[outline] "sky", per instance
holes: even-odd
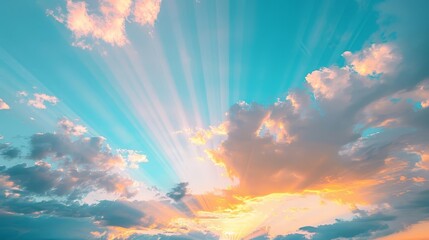
[[[258,240],[349,239],[416,240],[429,238],[425,230],[429,227],[429,20],[429,0],[343,0],[339,1],[223,0],[5,0],[0,5],[0,239],[113,239],[154,240],[187,239]]]

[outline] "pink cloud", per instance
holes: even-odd
[[[80,136],[86,133],[87,131],[86,127],[83,127],[85,126],[75,124],[71,121],[65,118],[62,119],[58,121],[58,125],[65,134],[70,135],[76,136]]]
[[[0,110],[5,110],[10,109],[10,106],[5,102],[3,101],[5,100],[0,99]]]
[[[67,3],[67,9],[68,13],[67,18],[67,26],[75,35],[76,39],[80,39],[86,37],[91,37],[95,39],[100,39],[113,45],[122,46],[128,42],[125,31],[125,21],[130,12],[131,0],[118,1],[116,0],[101,0],[99,9],[101,14],[93,14],[89,13],[86,2],[75,2],[68,0]],[[81,46],[82,44],[76,45]]]
[[[306,76],[306,80],[312,88],[316,98],[321,98],[332,99],[339,92],[350,86],[350,72],[345,68],[332,67],[330,68],[323,68],[319,70],[314,71]]]
[[[44,94],[37,93],[33,95],[35,98],[28,101],[28,105],[32,106],[38,109],[46,109],[45,101],[46,102],[48,102],[52,104],[53,105],[57,104],[60,101],[55,96],[51,96]]]
[[[73,46],[88,50],[92,50],[93,44],[98,44],[99,39],[100,40],[114,46],[125,46],[129,41],[126,32],[126,24],[131,13],[134,15],[134,22],[143,25],[147,25],[154,26],[156,20],[160,9],[161,0],[138,0],[134,2],[131,0],[97,0],[98,8],[96,12],[90,10],[88,4],[83,1],[79,1],[67,0],[66,13],[62,12],[61,7],[55,11],[48,9],[45,13],[60,23],[65,24],[68,29],[73,33],[75,39],[71,46]],[[90,41],[96,41],[91,44]]]
[[[383,73],[387,74],[393,72],[396,66],[401,59],[392,46],[387,44],[372,44],[370,47],[360,52],[352,53],[348,51],[343,53],[347,63],[351,65],[355,71],[364,76],[374,74]]]
[[[156,20],[160,10],[161,0],[137,0],[135,4],[135,7],[133,13],[135,18],[134,20],[138,23],[142,25],[148,24],[149,25],[153,26]]]

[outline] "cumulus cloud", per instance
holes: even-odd
[[[62,12],[61,7],[55,11],[48,9],[46,13],[57,21],[64,24],[73,33],[75,40],[72,44],[73,46],[91,50],[93,45],[100,40],[114,46],[123,46],[129,42],[126,32],[126,24],[130,15],[134,16],[133,20],[140,25],[154,25],[160,10],[161,0],[138,0],[134,1],[130,0],[119,1],[113,0],[97,0],[98,7],[97,11],[90,10],[91,6],[85,1],[81,1],[67,0],[66,9],[66,13]],[[89,42],[92,40],[96,42]]]
[[[99,1],[100,6],[99,7],[100,15],[90,13],[86,2],[76,2],[69,0],[67,2],[67,26],[73,33],[76,39],[80,39],[86,37],[91,37],[95,39],[100,39],[113,45],[122,46],[128,42],[125,32],[125,24],[126,18],[129,14],[131,5],[131,0],[119,1],[105,0]]]
[[[21,163],[1,170],[0,175],[5,176],[16,184],[23,191],[42,196],[58,196],[70,199],[81,199],[89,193],[93,191],[100,190],[126,198],[130,198],[136,194],[138,183],[122,172],[126,165],[125,160],[119,155],[114,154],[106,143],[104,138],[100,137],[81,137],[75,140],[71,139],[71,135],[67,135],[54,133],[40,133],[32,136],[30,140],[30,152],[28,158],[35,160],[34,166],[26,163]],[[2,151],[2,155],[7,155],[6,158],[16,158],[18,153],[10,151],[15,149],[6,146]]]
[[[0,110],[5,110],[10,109],[10,106],[0,98]]]
[[[156,20],[160,10],[161,0],[137,0],[135,3],[133,14],[134,14],[135,21],[140,24],[143,25],[147,24],[153,26]]]
[[[105,170],[107,170],[118,167],[120,168],[125,166],[124,160],[119,156],[112,153],[110,149],[105,143],[105,139],[102,137],[88,137],[80,138],[74,141],[70,139],[70,137],[66,135],[51,133],[46,133],[42,134],[36,134],[31,137],[31,145],[30,158],[37,160],[41,160],[47,157],[53,157],[54,159],[65,160],[64,163],[70,165],[75,166],[79,165],[88,169],[95,168]]]
[[[30,99],[28,102],[28,105],[32,106],[38,109],[46,109],[45,101],[53,105],[55,105],[60,101],[54,96],[50,96],[45,94],[37,93],[35,94],[34,95],[34,99]]]
[[[139,163],[144,163],[148,162],[147,156],[143,154],[138,151],[134,150],[123,149],[119,149],[118,151],[121,156],[125,159],[129,168],[131,168],[135,169],[139,168]]]
[[[86,133],[87,131],[86,127],[74,123],[66,118],[62,118],[57,123],[61,131],[62,130],[66,135],[80,136]]]
[[[217,163],[224,166],[231,177],[238,177],[239,183],[234,189],[244,195],[259,195],[273,192],[296,192],[335,186],[338,191],[342,187],[349,188],[355,183],[366,180],[378,181],[377,173],[384,172],[394,164],[408,160],[398,157],[402,154],[416,154],[412,149],[421,149],[429,143],[427,136],[428,126],[424,120],[427,116],[426,102],[428,81],[422,81],[413,88],[391,92],[380,93],[393,79],[388,75],[382,75],[375,79],[368,75],[364,76],[348,64],[343,67],[335,66],[314,71],[306,77],[310,93],[299,91],[291,92],[284,101],[279,101],[267,107],[256,104],[238,103],[229,110],[226,121],[227,131],[227,139],[216,149],[209,151],[210,157]],[[382,50],[391,49],[393,45],[389,44],[384,46],[372,45],[365,49],[349,56],[359,56],[360,61],[373,61],[377,57],[387,57],[378,53]],[[410,165],[400,170],[406,172],[411,179],[426,179],[426,173],[418,174],[412,171],[415,167],[425,164],[423,158]],[[393,71],[388,64],[371,71],[377,73]],[[388,57],[391,61],[386,62],[394,65],[398,64],[398,57]],[[374,130],[379,134],[367,134]],[[389,172],[393,175],[398,173]]]
[[[388,44],[372,44],[370,47],[360,52],[354,54],[348,51],[343,53],[343,57],[344,56],[348,64],[350,64],[355,71],[364,76],[368,75],[379,74],[390,74],[394,72],[400,60],[400,56],[396,53],[392,46]]]
[[[374,238],[392,233],[426,218],[423,214],[417,214],[412,217],[406,217],[411,208],[400,210],[402,204],[416,201],[403,195],[417,196],[429,177],[426,149],[429,144],[429,125],[427,121],[429,114],[427,103],[429,81],[427,75],[401,86],[407,68],[400,51],[392,42],[387,44],[373,44],[362,50],[354,53],[348,52],[342,55],[346,58],[346,65],[321,68],[307,75],[307,91],[292,90],[284,100],[280,100],[268,106],[240,102],[230,108],[225,122],[227,137],[218,148],[207,151],[214,162],[225,167],[230,177],[238,179],[238,184],[230,188],[235,194],[247,196],[260,196],[275,192],[299,193],[316,191],[328,198],[333,198],[353,204],[368,203],[379,205],[386,204],[391,207],[378,212],[331,224],[300,228],[307,233],[296,233],[286,236],[278,236],[278,239],[302,239],[309,236],[314,239],[349,238],[363,239]],[[421,206],[420,211],[427,209]],[[398,199],[392,200],[392,195]]]

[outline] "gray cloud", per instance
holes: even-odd
[[[385,223],[387,222],[395,220],[395,217],[381,214],[374,214],[374,215],[356,218],[350,221],[343,221],[339,220],[335,223],[327,225],[321,225],[317,227],[303,227],[299,229],[313,234],[311,238],[315,240],[324,240],[340,238],[355,238],[366,239],[371,238],[372,231],[373,232],[387,229],[389,226]]]
[[[178,185],[171,189],[171,191],[166,194],[167,196],[175,201],[179,201],[187,194],[188,188],[187,190],[188,183],[186,182],[181,182],[183,183],[176,184]]]
[[[102,225],[109,226],[113,226],[128,227],[145,225],[147,226],[150,224],[142,222],[142,220],[145,215],[137,206],[139,205],[130,202],[112,201],[101,201],[96,205],[92,207],[89,211],[93,217],[94,215],[96,220],[100,221]]]
[[[90,232],[99,230],[99,227],[98,227],[86,219],[81,219],[46,216],[40,216],[16,215],[0,213],[0,222],[5,223],[0,225],[0,238],[5,239],[39,240],[56,239],[60,240],[73,239],[91,239],[93,238]]]
[[[89,169],[95,168],[100,169],[107,170],[111,168],[121,166],[125,164],[123,159],[119,156],[113,154],[105,144],[105,139],[101,137],[83,137],[73,141],[69,135],[50,133],[45,133],[41,134],[36,134],[32,136],[30,141],[31,147],[30,158],[37,160],[43,159],[47,157],[51,157],[62,160],[65,164],[83,167]]]
[[[0,174],[6,177],[17,185],[24,191],[31,193],[40,195],[65,197],[70,200],[82,198],[92,191],[99,190],[104,190],[109,193],[114,193],[124,197],[131,197],[136,193],[132,188],[134,181],[120,172],[121,168],[125,167],[124,159],[120,156],[112,153],[102,137],[80,137],[76,139],[72,139],[70,135],[50,133],[40,133],[32,136],[30,140],[30,153],[29,158],[36,161],[33,166],[23,163],[3,169]],[[8,145],[0,145],[3,150],[2,155],[6,154],[10,159],[20,153]]]
[[[14,159],[19,157],[21,152],[20,149],[17,148],[10,145],[11,144],[4,143],[2,144],[0,144],[0,155],[4,157],[5,159],[10,160]]]

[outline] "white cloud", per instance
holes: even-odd
[[[350,86],[350,71],[346,68],[330,67],[332,68],[323,68],[319,70],[314,71],[306,76],[306,80],[310,85],[316,97],[317,98],[321,98],[332,99],[338,93],[342,91],[346,88]]]
[[[124,158],[126,159],[128,167],[134,169],[135,169],[139,168],[138,164],[140,163],[144,163],[148,162],[147,156],[143,154],[142,154],[138,151],[134,150],[122,149],[117,149],[118,153]]]
[[[38,109],[46,109],[45,101],[46,102],[48,102],[52,104],[52,105],[56,105],[59,101],[55,96],[50,96],[45,94],[37,93],[35,94],[34,95],[34,99],[32,99],[28,101],[28,105],[32,106]]]
[[[61,119],[60,119],[57,124],[64,133],[68,135],[79,136],[80,136],[86,133],[87,131],[86,127],[83,127],[85,126],[75,124],[71,121],[65,118]]]

